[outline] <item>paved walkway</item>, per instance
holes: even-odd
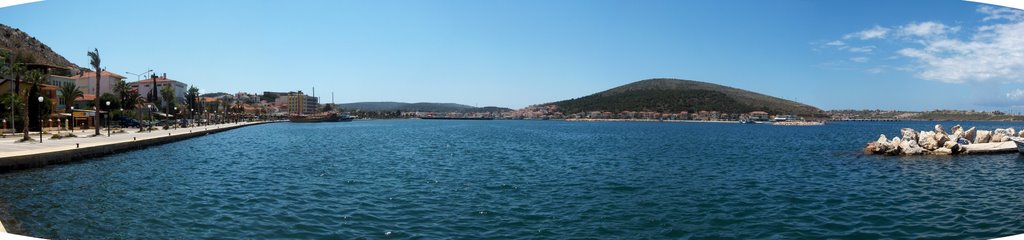
[[[43,140],[40,144],[38,132],[31,136],[36,141],[30,142],[16,142],[22,135],[11,136],[9,135],[4,138],[0,138],[0,158],[25,155],[94,146],[98,146],[117,143],[154,138],[165,137],[171,135],[186,134],[192,132],[198,132],[233,126],[250,125],[263,122],[243,122],[237,124],[233,123],[183,128],[164,130],[154,130],[151,132],[138,132],[138,128],[125,128],[126,133],[114,133],[108,138],[106,129],[101,129],[102,136],[91,136],[95,133],[93,129],[77,130],[73,133],[79,137],[58,139],[50,139],[54,132],[47,134],[43,133]]]

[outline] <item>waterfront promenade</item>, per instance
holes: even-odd
[[[126,128],[124,133],[114,133],[108,137],[104,128],[101,136],[90,136],[94,133],[92,129],[77,130],[73,133],[80,137],[57,139],[48,139],[53,134],[43,134],[44,139],[40,144],[38,132],[32,136],[35,141],[31,142],[16,142],[22,135],[9,136],[0,139],[0,170],[5,170],[45,165],[54,163],[75,161],[90,157],[97,156],[190,138],[246,126],[261,124],[270,122],[241,122],[161,130],[157,130],[141,132],[133,128]]]

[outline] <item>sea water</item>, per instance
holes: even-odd
[[[712,123],[392,120],[339,123],[279,123],[254,126],[79,162],[0,174],[0,203],[5,221],[31,236],[49,238],[163,238],[182,239],[207,238],[372,238],[502,238],[629,238],[988,238],[1024,233],[1024,158],[1017,154],[932,157],[892,157],[860,155],[861,148],[882,133],[895,137],[903,126],[931,130],[932,122],[836,123],[805,127]],[[1001,127],[1024,129],[1023,123],[978,122],[961,124],[986,129]]]

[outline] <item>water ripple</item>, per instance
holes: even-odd
[[[49,238],[297,238],[309,239],[561,238],[836,238],[859,239],[890,238],[987,238],[1024,233],[1024,189],[1017,177],[1024,171],[1024,157],[1016,155],[894,158],[856,155],[862,143],[881,131],[893,135],[908,124],[923,130],[932,123],[837,123],[821,127],[785,128],[761,125],[654,123],[581,123],[514,121],[359,121],[334,124],[275,124],[255,126],[83,162],[0,175],[0,216],[6,223],[13,219],[31,235]],[[981,128],[1014,127],[1006,123],[976,123]]]

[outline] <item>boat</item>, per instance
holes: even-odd
[[[1010,140],[1015,143],[1015,144],[1017,148],[1018,152],[1024,154],[1024,138],[1018,137],[1011,137]]]
[[[494,120],[494,118],[492,117],[422,117],[419,119],[432,120]]]
[[[349,115],[340,115],[340,117],[335,121],[340,122],[350,122],[354,120],[355,118]]]
[[[290,122],[303,123],[328,122],[337,122],[341,121],[342,117],[338,114],[331,113],[333,114],[306,115],[290,115],[288,118]],[[351,119],[348,120],[351,121]]]

